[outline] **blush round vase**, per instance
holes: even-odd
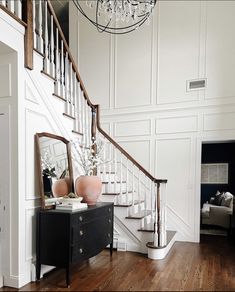
[[[69,191],[69,187],[70,183],[69,178],[62,178],[64,179],[59,179],[55,181],[52,185],[52,192],[54,197],[62,197],[66,195],[68,195]]]
[[[83,197],[83,202],[87,203],[89,205],[95,205],[97,202],[98,198],[101,193],[102,189],[102,185],[101,180],[99,177],[95,176],[85,176],[85,175],[77,178],[75,182],[75,190],[77,195]]]

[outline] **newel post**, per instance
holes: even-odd
[[[25,30],[25,67],[31,70],[33,69],[33,50],[34,42],[33,37],[34,39],[33,22],[33,4],[32,0],[23,0],[22,5],[22,16],[23,20],[27,25],[26,29]]]
[[[91,133],[92,145],[96,140],[96,131],[97,127],[96,118],[96,107],[93,106],[91,110],[92,115],[91,126]],[[97,145],[95,144],[91,146],[93,147],[92,148],[94,152],[93,151],[93,155],[96,155],[97,151]],[[96,175],[97,175],[97,169],[98,168],[94,169],[93,174]]]
[[[160,236],[160,226],[161,222],[160,213],[161,212],[160,207],[160,184],[159,181],[156,185],[157,189],[156,195],[155,206],[155,216],[154,233],[154,246],[160,247],[161,243]]]

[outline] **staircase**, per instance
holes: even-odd
[[[166,190],[167,180],[155,178],[101,128],[99,106],[92,103],[82,81],[55,13],[49,0],[20,0],[12,1],[0,0],[0,8],[13,17],[26,27],[25,40],[25,67],[35,71],[34,62],[38,57],[37,68],[41,66],[40,71],[35,73],[45,76],[53,91],[52,95],[54,108],[59,120],[66,124],[66,129],[70,128],[71,132],[86,147],[90,147],[96,139],[103,141],[102,159],[108,162],[98,167],[97,171],[103,182],[103,189],[100,201],[113,202],[115,207],[115,229],[126,235],[124,239],[117,235],[115,244],[118,250],[132,250],[147,253],[151,259],[163,259],[175,241],[175,231],[166,231]]]

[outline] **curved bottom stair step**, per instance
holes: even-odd
[[[148,242],[146,245],[146,246],[148,250],[148,258],[152,259],[153,260],[159,260],[164,259],[167,255],[169,251],[170,251],[176,240],[176,231],[167,231],[167,242],[165,246],[160,247],[154,246],[154,243],[152,242]]]

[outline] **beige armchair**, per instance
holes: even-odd
[[[232,198],[229,205],[227,206],[219,206],[212,204],[213,200],[209,203],[204,203],[203,207],[201,211],[201,221],[202,225],[214,225],[225,228],[230,230],[231,226],[231,222],[233,213],[233,195],[229,193],[225,193],[227,194],[227,198]]]

